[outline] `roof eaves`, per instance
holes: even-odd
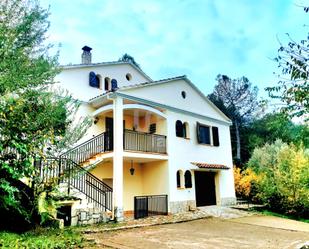
[[[98,63],[84,64],[76,64],[60,65],[60,68],[63,69],[83,68],[92,67],[108,65],[113,65],[128,64],[135,68],[138,71],[146,78],[151,82],[153,81],[143,70],[132,63],[127,61],[112,61],[110,62],[102,62]]]

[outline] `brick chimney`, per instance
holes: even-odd
[[[93,49],[87,46],[85,46],[82,48],[83,52],[81,56],[82,62],[80,63],[85,64],[91,64],[92,57],[91,50]]]

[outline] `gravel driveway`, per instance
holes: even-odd
[[[209,248],[213,249],[218,248],[284,248],[300,248],[301,245],[309,241],[309,233],[302,231],[293,231],[282,229],[261,226],[254,224],[239,223],[232,219],[226,220],[215,218],[204,219],[181,223],[140,228],[119,231],[90,234],[86,235],[89,239],[95,239],[99,248],[107,247],[124,249],[129,248],[154,249],[173,248],[182,249]]]

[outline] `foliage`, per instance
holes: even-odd
[[[251,158],[248,163],[248,167],[254,171],[259,177],[257,184],[258,193],[256,197],[263,201],[267,206],[273,210],[286,213],[293,214],[308,218],[309,212],[309,172],[308,168],[309,162],[309,152],[305,149],[303,145],[296,146],[292,144],[289,145],[279,140],[272,144],[267,144],[260,148],[255,149]]]
[[[249,168],[241,172],[241,168],[234,167],[234,178],[236,195],[241,197],[248,198],[252,198],[255,194],[255,186],[254,188],[255,183],[259,180],[259,178],[253,170]]]
[[[280,44],[280,48],[278,50],[278,55],[275,61],[277,62],[283,76],[281,76],[277,86],[266,88],[270,96],[282,100],[286,105],[281,109],[286,113],[288,113],[292,116],[302,117],[308,120],[309,106],[309,59],[308,61],[309,53],[309,32],[307,37],[300,41],[296,41],[291,38],[289,34],[287,34],[289,40],[287,44]],[[304,11],[308,13],[308,7],[304,5]]]
[[[33,248],[50,249],[55,248],[59,249],[64,248],[66,249],[71,248],[83,248],[87,246],[85,241],[79,232],[75,230],[71,229],[58,230],[58,229],[38,229],[33,231],[21,234],[10,233],[6,232],[0,232],[0,248]]]
[[[70,96],[50,91],[55,75],[59,72],[57,60],[57,56],[49,56],[49,45],[45,45],[45,33],[49,26],[48,18],[48,11],[40,7],[37,1],[11,0],[5,0],[0,2],[0,79],[0,201],[0,213],[12,212],[23,216],[29,223],[37,209],[38,201],[36,197],[46,190],[44,184],[40,184],[39,179],[34,177],[36,171],[33,162],[36,157],[44,157],[48,147],[52,153],[56,151],[64,137],[71,136],[76,132],[76,128],[72,123],[78,104]],[[32,202],[32,207],[25,208],[24,194],[19,184],[12,184],[22,179],[32,180],[29,186],[34,187],[35,194],[27,202]],[[81,134],[85,129],[79,127],[77,132]]]
[[[137,67],[140,68],[140,65],[135,61],[134,57],[126,53],[117,61],[129,62],[133,64]]]
[[[243,143],[242,149],[244,162],[245,161],[249,160],[253,151],[256,147],[260,147],[267,143],[272,144],[278,139],[279,139],[286,143],[292,143],[298,145],[302,142],[305,148],[309,148],[309,127],[306,125],[296,124],[292,122],[288,116],[281,113],[270,113],[259,119],[252,120],[254,121],[243,129]]]
[[[213,93],[208,96],[211,101],[224,113],[232,120],[233,124],[231,135],[232,139],[233,151],[234,156],[237,161],[241,162],[241,131],[242,127],[251,122],[254,113],[257,111],[258,107],[257,95],[258,91],[257,87],[252,87],[252,83],[245,77],[243,77],[236,79],[232,79],[225,75],[218,75],[216,79],[218,83],[215,87]]]

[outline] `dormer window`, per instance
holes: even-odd
[[[96,72],[91,71],[89,74],[89,86],[97,88],[100,88],[101,82],[100,83],[101,76],[96,74],[94,73]]]

